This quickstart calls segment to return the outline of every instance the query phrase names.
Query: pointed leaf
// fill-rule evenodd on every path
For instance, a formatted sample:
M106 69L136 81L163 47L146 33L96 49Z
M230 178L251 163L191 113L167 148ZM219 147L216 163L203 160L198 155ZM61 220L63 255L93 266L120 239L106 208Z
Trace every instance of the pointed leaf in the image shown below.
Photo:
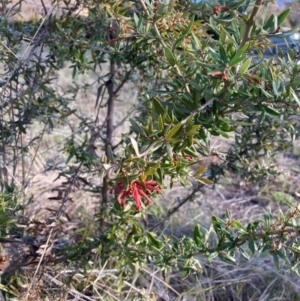
M140 134L144 136L147 136L145 132L137 122L133 119L129 118L130 124L131 122L132 130L135 132Z
M210 180L206 178L200 177L196 178L195 179L195 180L205 185L209 185L214 183Z
M164 123L163 120L162 115L159 115L158 122L158 129L161 131L163 131L164 127Z
M283 23L283 22L287 17L289 14L291 8L288 8L286 9L278 15L278 26Z
M279 257L277 253L278 252L274 253L270 253L272 254L275 266L277 269L278 271L280 268L279 261Z
M147 232L147 236L153 245L156 249L160 249L162 244L155 236L155 234L151 232Z
M251 249L252 254L254 254L256 250L254 239L252 235L249 236L248 244L250 251Z
M206 171L207 167L207 165L204 165L200 166L199 170L198 168L194 175L195 177L199 175L204 173Z
M240 69L240 73L242 74L246 72L247 72L248 69L251 63L251 58L247 58L244 62Z
M295 100L300 107L300 101L297 95L291 87L289 89L289 96L290 100Z
M158 100L154 98L153 101L153 105L155 110L157 114L159 114L163 115L165 111L165 110L161 104Z
M171 66L174 66L176 63L176 59L174 55L170 49L171 48L165 47L164 52L166 58Z
M137 142L134 138L130 138L132 146L134 150L136 155L139 156L140 156L139 150Z
M182 126L181 122L178 123L171 129L167 132L166 137L167 140L171 138L177 134L181 128Z
M231 67L237 64L244 59L243 55L247 50L249 47L249 42L246 42L236 53L232 59L231 59L230 63L230 67Z

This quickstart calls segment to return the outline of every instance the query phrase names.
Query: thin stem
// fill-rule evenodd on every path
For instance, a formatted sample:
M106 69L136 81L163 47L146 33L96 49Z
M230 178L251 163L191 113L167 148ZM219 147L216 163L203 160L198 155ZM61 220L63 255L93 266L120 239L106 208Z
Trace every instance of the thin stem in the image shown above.
M194 188L192 192L185 198L176 206L170 210L169 211L166 216L157 223L152 226L148 229L148 231L152 231L159 226L164 222L167 220L175 213L185 204L189 201L190 201L192 197L194 197L196 193L199 189L198 188Z
M109 157L111 152L112 146L112 140L114 128L113 123L114 106L115 102L114 84L113 79L116 71L116 67L115 63L112 58L110 61L110 78L107 82L106 85L108 93L107 115L106 126L105 152L108 159ZM109 187L108 183L109 179L109 175L107 174L106 174L103 180L102 197L102 208L107 204L108 198L108 193Z
M254 24L254 20L258 13L263 2L263 0L256 0L253 10L249 18L246 22L246 26L244 35L241 43L240 48L244 46L246 42L250 39L250 35Z

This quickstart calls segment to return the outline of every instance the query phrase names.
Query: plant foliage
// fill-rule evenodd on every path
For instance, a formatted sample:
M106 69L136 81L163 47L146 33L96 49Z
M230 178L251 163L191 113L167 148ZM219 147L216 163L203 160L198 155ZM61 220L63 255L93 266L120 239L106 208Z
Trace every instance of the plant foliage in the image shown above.
M145 227L142 222L152 202L159 202L159 195L162 191L179 183L185 187L192 186L198 191L217 180L226 169L238 172L245 181L261 181L277 174L276 153L289 148L298 135L299 95L300 78L297 55L292 49L271 59L264 59L263 51L271 45L269 39L279 32L281 24L288 15L288 9L277 16L272 15L263 25L256 24L256 17L263 0L221 1L216 5L211 2L194 3L187 1L109 1L92 1L84 0L79 7L64 1L64 9L55 14L54 8L44 7L43 16L35 22L19 26L9 23L10 11L0 19L1 37L1 66L0 150L1 218L7 229L0 232L2 236L11 234L10 217L18 221L19 216L6 214L8 194L13 195L12 187L26 188L31 166L26 163L26 158L31 155L30 151L44 134L64 123L72 128L72 137L64 143L65 164L58 175L66 180L55 199L61 202L61 207L54 215L58 221L64 214L64 208L71 199L71 191L85 191L98 199L98 209L87 231L77 230L80 238L66 248L63 261L75 266L85 255L85 263L94 260L96 253L101 260L118 269L120 284L146 265L155 264L164 272L178 267L185 276L201 272L200 254L211 261L216 257L236 265L236 256L238 252L246 258L257 252L272 256L278 269L285 265L297 273L299 264L299 204L292 204L290 212L277 214L265 212L263 218L244 225L227 211L224 219L213 215L211 231L196 225L190 237L161 236ZM117 121L114 117L116 102L125 102L121 92L128 83L134 85L138 95L138 109L133 116L126 118L130 126L119 139L115 135ZM89 116L80 116L73 104L79 92L96 86L95 104L96 120ZM66 90L55 89L55 82L62 68L70 68L70 78L75 80L81 75L94 73L96 80L90 86L78 83ZM208 166L202 163L203 159L216 154L222 161L219 173L210 178L205 172ZM232 145L226 154L211 147L211 140L219 136L228 139ZM29 140L24 139L36 124L43 125L41 133ZM20 210L11 195L10 210ZM77 143L75 131L83 133L83 142ZM25 47L29 49L26 56L18 56ZM62 3L54 0L53 7L62 8ZM74 118L80 121L77 129L73 127ZM98 179L96 186L88 180L93 177ZM98 118L103 111L106 119ZM109 66L105 74L103 65ZM291 32L283 33L286 38Z

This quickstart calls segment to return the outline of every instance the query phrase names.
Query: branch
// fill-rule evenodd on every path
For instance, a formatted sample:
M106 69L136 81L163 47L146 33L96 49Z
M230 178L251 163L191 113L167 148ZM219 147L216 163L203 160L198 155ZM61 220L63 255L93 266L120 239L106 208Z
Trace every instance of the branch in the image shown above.
M199 189L198 188L194 188L192 192L185 198L175 207L168 211L167 215L162 219L158 222L149 228L148 231L152 231L168 219L175 213L186 203L194 196Z
M258 13L263 2L263 0L256 0L254 7L251 14L249 18L246 22L246 27L244 35L241 43L240 47L241 49L248 40L249 40L251 32L252 29L254 24L254 20Z
M109 161L112 145L113 136L114 128L113 123L115 99L115 93L114 78L116 71L116 63L115 63L113 58L110 58L110 78L106 84L107 89L108 93L107 112L106 117L106 126L105 153ZM103 181L102 194L102 200L101 207L104 208L108 201L109 183L109 177L108 173L104 176Z
M294 233L299 235L300 233L300 229L288 228L284 228L286 229L282 229L267 231L259 230L261 231L253 232L252 234L248 234L240 238L237 237L232 243L236 246L239 246L243 244L247 241L249 240L250 236L251 236L255 239L263 239L267 237L276 236L281 236L285 234L290 234ZM193 254L193 256L202 255L206 252L212 253L217 252L221 252L221 250L218 250L218 246L214 248L207 248L209 249L204 248L203 250ZM295 248L291 251L295 252Z

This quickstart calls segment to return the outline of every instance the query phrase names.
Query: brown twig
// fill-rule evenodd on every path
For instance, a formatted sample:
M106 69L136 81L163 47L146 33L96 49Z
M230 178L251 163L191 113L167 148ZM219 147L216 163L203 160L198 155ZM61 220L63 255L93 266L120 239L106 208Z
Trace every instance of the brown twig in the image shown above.
M112 58L110 61L110 79L107 81L106 86L108 93L107 114L106 129L105 150L106 157L109 158L111 150L112 144L113 130L114 132L113 119L114 109L115 99L114 84L113 80L115 75L116 69L116 65ZM102 209L105 204L107 204L108 199L109 185L109 176L107 173L103 179L102 196L102 205L101 203Z
M249 18L246 22L246 26L244 35L241 42L240 48L242 48L249 39L250 37L251 31L253 27L254 23L254 20L257 15L259 11L261 6L262 6L263 0L256 0L254 7L251 14Z
M192 192L185 198L176 206L170 210L168 211L167 215L163 218L157 223L149 228L148 231L152 231L163 223L167 220L175 213L185 204L193 197L194 197L197 191L199 190L197 186L196 188L194 188Z

